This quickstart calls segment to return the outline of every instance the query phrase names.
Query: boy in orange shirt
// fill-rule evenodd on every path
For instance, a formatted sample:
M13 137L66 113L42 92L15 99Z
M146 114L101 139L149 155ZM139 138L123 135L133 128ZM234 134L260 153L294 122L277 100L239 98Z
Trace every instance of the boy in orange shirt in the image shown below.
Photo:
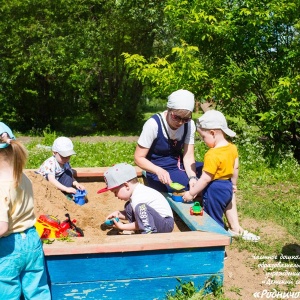
M195 196L201 192L203 193L203 205L204 211L214 219L220 226L224 227L223 216L224 213L231 203L233 198L233 193L236 189L238 174L238 165L239 165L237 148L234 144L230 143L226 140L226 135L233 137L237 134L229 129L225 117L221 112L214 110L209 110L197 120L197 131L205 143L210 148L206 153L204 157L204 162L202 174L196 184L189 189L183 196L184 201L188 201L193 200ZM231 235L240 235L247 240L258 241L259 237L247 231L237 233L230 231Z

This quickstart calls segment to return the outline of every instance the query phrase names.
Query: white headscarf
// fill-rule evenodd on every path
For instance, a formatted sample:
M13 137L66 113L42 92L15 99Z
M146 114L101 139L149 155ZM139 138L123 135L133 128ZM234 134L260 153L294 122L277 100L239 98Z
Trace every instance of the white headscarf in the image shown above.
M167 105L168 108L177 109L184 109L193 112L195 103L194 94L186 90L181 89L174 92L170 95L169 94Z

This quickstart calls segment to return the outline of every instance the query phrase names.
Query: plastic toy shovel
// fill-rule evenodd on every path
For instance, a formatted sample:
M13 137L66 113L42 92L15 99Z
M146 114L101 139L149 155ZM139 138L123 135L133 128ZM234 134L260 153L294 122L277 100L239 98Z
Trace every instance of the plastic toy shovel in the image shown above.
M179 183L173 182L170 184L170 187L174 190L179 191L185 188L185 186Z

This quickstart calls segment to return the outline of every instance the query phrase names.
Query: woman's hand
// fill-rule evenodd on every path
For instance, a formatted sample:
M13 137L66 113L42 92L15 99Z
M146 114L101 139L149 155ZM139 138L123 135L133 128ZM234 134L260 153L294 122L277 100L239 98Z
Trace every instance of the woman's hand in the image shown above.
M156 172L156 174L161 183L168 185L169 185L173 182L172 181L168 172L165 170L159 167Z

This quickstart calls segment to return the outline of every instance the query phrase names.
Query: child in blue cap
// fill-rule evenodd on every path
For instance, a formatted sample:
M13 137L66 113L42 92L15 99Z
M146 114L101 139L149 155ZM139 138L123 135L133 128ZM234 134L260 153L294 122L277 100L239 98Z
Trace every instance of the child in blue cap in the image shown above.
M0 267L0 299L20 299L22 293L25 299L36 300L42 299L47 300L51 299L50 291L47 282L42 244L38 234L34 226L36 219L34 213L34 202L32 185L30 180L23 172L27 158L27 152L24 146L16 140L10 128L5 124L0 121Z

